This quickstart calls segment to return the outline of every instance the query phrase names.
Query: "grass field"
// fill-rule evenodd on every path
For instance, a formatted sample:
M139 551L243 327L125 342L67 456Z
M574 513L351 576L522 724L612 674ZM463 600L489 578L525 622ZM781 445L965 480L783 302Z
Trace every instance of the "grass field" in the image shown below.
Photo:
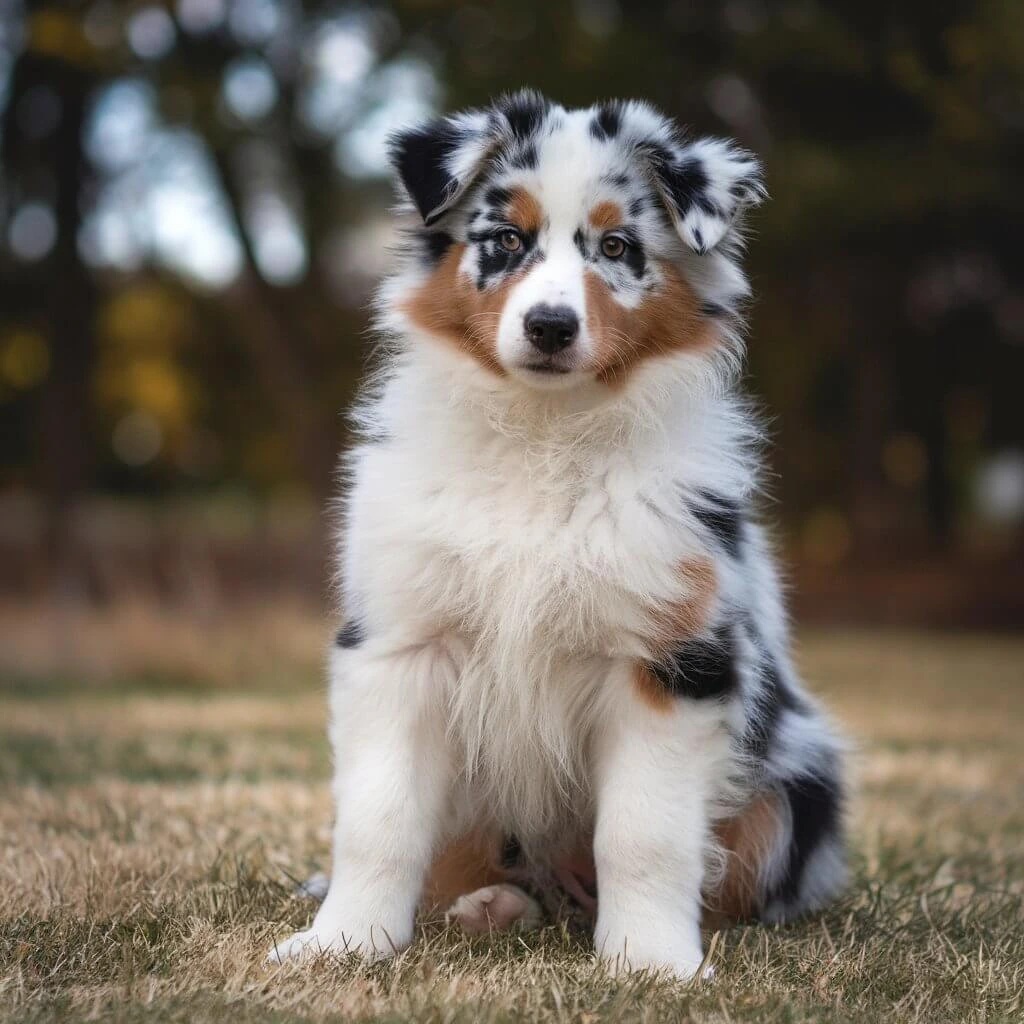
M413 947L392 964L327 961L268 970L262 961L272 939L307 924L315 905L295 894L295 881L327 865L330 809L322 691L313 657L293 663L260 651L267 634L258 630L235 653L245 668L232 677L230 644L218 647L220 660L207 677L183 635L165 647L172 661L153 670L144 657L108 656L98 626L84 674L51 657L27 624L0 639L30 652L21 660L9 656L0 687L0 1020L41 1022L75 1020L182 1022L389 1021L955 1021L1024 1021L1024 642L990 638L848 633L804 635L799 658L813 683L856 739L859 788L853 819L854 879L847 897L823 915L782 928L736 927L711 937L714 979L691 987L651 976L613 982L594 968L585 939L551 927L537 934L470 941L426 921Z

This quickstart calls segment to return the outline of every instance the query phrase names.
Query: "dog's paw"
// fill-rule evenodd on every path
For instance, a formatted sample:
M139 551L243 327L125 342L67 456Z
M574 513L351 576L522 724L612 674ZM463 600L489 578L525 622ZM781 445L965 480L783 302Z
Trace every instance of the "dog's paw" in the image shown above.
M356 929L340 927L325 927L315 922L310 929L297 932L285 940L275 943L268 953L267 962L271 964L280 964L288 960L311 959L325 955L344 956L350 954L358 954L369 959L383 959L400 952L400 947L392 943L384 928Z
M706 964L699 939L670 933L662 934L660 942L654 936L640 935L614 937L607 935L594 939L599 959L611 974L624 975L641 971L667 973L682 981L707 980L713 976L713 968Z
M468 934L475 935L517 927L521 929L530 929L540 925L542 918L541 909L537 902L521 889L511 884L497 884L482 888L459 897L446 912L446 920L459 926Z
M323 939L313 928L295 933L288 938L274 944L267 956L267 962L273 964L279 964L289 960L318 955L332 951L332 944L329 939L325 944Z

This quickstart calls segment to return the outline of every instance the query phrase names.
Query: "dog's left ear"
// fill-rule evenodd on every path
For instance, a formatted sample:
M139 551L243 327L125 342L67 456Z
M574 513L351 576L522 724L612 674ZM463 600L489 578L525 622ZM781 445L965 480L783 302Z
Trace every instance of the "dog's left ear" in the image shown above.
M646 152L656 185L677 231L687 245L698 253L707 253L716 247L727 235L744 208L760 203L767 195L760 163L753 155L731 142L714 138L704 138L665 145L657 144L640 147Z
M427 225L432 225L453 207L468 188L500 141L500 126L489 112L469 111L448 117L438 117L421 125L400 131L391 136L388 147L391 162L407 192Z

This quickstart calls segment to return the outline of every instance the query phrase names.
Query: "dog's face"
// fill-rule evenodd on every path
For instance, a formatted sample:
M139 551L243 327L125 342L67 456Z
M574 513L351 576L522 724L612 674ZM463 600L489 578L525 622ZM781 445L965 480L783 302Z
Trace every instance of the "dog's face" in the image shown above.
M640 102L613 102L570 112L529 91L504 98L488 109L442 118L398 134L392 141L393 163L424 225L408 243L416 270L398 306L418 329L462 349L495 374L515 378L534 388L563 389L591 379L615 386L643 359L715 344L715 324L746 291L741 273L731 271L738 213L763 195L758 163L746 153L720 140L684 141L670 122Z

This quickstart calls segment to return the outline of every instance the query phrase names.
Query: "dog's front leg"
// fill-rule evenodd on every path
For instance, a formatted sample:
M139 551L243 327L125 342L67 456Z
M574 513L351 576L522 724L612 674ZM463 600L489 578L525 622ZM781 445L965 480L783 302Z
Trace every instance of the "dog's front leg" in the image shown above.
M702 884L711 834L709 808L722 772L727 770L729 742L719 705L672 698L656 699L636 685L632 673L624 673L617 705L595 743L596 816L594 846L598 893L595 945L597 954L612 970L667 969L681 978L693 977L702 962L700 929Z
M360 650L336 650L332 667L332 741L335 759L334 792L336 816L333 837L332 874L328 893L310 928L274 946L269 959L276 961L306 953L357 951L367 956L386 956L405 948L412 939L414 915L435 845L441 831L450 781L449 756L430 690L445 683L437 675L451 670L450 659L442 647L427 645L392 655Z

